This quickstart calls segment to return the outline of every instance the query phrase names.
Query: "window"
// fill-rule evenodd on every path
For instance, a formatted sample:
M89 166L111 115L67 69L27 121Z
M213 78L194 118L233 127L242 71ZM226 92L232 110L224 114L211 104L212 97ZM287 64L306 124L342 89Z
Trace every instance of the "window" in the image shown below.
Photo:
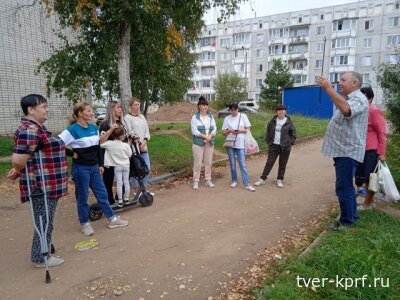
M241 64L235 64L234 67L234 71L237 72L244 72L244 63L239 63Z
M262 84L263 80L261 79L256 79L256 87L262 87Z
M369 20L365 21L364 29L365 28L367 30L372 30L373 28L373 20Z
M263 24L261 23L259 23L259 28L262 29L263 28Z
M317 69L321 69L322 67L322 59L316 59L315 64L315 68Z
M302 23L302 17L299 17L298 19L298 23Z
M255 95L255 100L258 101L260 100L260 95L261 94L257 93Z
M400 35L395 35L393 36L388 36L387 39L387 45L389 46L393 46L399 44L400 44Z
M270 33L271 39L277 38L281 38L287 35L284 33L287 32L287 29L280 28L282 29L274 29L270 30Z
M307 44L300 44L296 45L290 45L289 48L289 53L306 53L308 51L308 47Z
M331 57L331 66L335 66L346 65L348 64L348 55L339 55L337 56Z
M220 53L220 57L221 61L225 61L230 60L230 56L231 56L229 52L225 53Z
M372 63L372 57L370 56L363 56L362 58L361 65L364 66L370 66Z
M343 48L352 46L350 44L350 38L337 38L332 40L332 49L339 48Z
M270 46L270 53L273 54L282 54L286 52L286 46L284 45L272 45L274 46Z
M192 90L194 86L194 89L202 87L201 86L201 82L199 81L194 81L193 83Z
M256 72L262 72L263 70L263 65L261 64L257 64L256 67Z
M206 68L202 68L201 73L202 71L202 75L214 75L215 73L215 68L213 67L204 67Z
M222 47L226 47L226 48L230 47L230 38L221 38L220 41L220 45L221 49Z
M257 34L257 43L261 43L264 42L264 34Z
M394 17L390 17L389 20L389 26L392 27L398 27L399 25L399 21L400 17L398 16Z
M234 50L234 57L237 58L243 58L245 54L245 50L243 49L236 49L238 50Z
M363 41L363 48L372 48L372 38L364 38Z
M209 52L202 52L201 55L201 60L214 60L215 58L215 52L211 52L207 51Z
M238 34L234 34L233 38L233 42L234 44L238 44L248 42L249 38L249 33L236 33Z
M316 52L323 52L324 50L324 43L316 43Z
M200 41L200 45L201 47L206 46L215 46L215 38L213 37L204 37L206 38L201 38Z
M222 66L218 68L218 73L222 74L226 74L231 73L231 69L230 66Z
M307 79L307 75L295 74L297 75L293 75L294 82L295 84L299 84L306 83Z
M387 54L389 55L385 55L384 62L388 64L398 64L400 61L400 57L399 57L395 54Z
M200 68L198 67L194 67L193 71L193 75L197 75L200 74Z
M330 82L339 82L341 78L341 76L345 73L329 73L329 78Z
M324 15L322 13L320 16L320 20L324 20Z
M346 30L355 29L355 20L351 19L343 19L341 20L337 20L333 21L333 31L339 31Z
M325 33L325 26L318 26L317 29L317 35L324 35Z
M292 61L292 69L300 70L304 70L307 66L307 61L305 60L301 60L297 61Z
M370 75L369 73L363 73L362 75L363 81L363 83L371 84Z
M308 28L297 28L299 29L294 29L290 31L290 37L299 37L308 36Z
M212 80L202 80L202 87L209 88L211 88L213 84Z
M265 57L264 56L264 49L257 49L256 52L256 57L259 58Z

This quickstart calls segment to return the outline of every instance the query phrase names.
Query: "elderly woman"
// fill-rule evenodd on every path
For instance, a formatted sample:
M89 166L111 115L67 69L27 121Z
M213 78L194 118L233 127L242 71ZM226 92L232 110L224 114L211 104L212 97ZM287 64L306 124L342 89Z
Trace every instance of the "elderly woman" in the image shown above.
M227 147L226 149L228 154L230 166L231 176L232 181L230 186L233 188L237 187L238 183L238 180L236 168L236 159L238 162L241 173L242 178L245 189L254 193L255 189L250 185L250 180L247 171L245 161L245 137L248 130L250 129L251 125L247 116L247 115L238 112L238 103L232 103L228 106L231 114L225 118L222 127L222 131L223 135L227 137L228 140L234 140L233 147Z
M130 132L134 131L139 138L139 147L140 155L144 160L150 172L150 159L147 145L150 138L149 126L146 119L141 113L140 107L141 105L139 98L133 97L129 100L129 105L128 109L129 113L125 115L124 119L127 125L128 131ZM132 177L132 185L136 193L140 187L136 178ZM144 187L146 187L148 183L149 175L146 175L143 180Z
M117 101L114 100L108 103L106 115L99 127L100 139L100 143L103 143L109 140L114 140L112 133L115 128L121 127L125 130L125 135L127 135L127 126L123 118L123 114L121 104ZM107 190L108 198L110 205L113 205L115 202L113 191L114 177L114 168L115 167L111 166L104 167L103 179L105 186ZM102 152L104 158L104 149Z
M204 170L205 168L204 176L206 181L205 183L206 187L212 188L216 187L211 180L211 171L214 146L214 138L216 134L216 125L214 117L208 112L208 102L202 95L198 102L198 112L193 115L191 119L191 130L193 137L192 151L194 160L193 173L193 190L198 190L199 184L202 161L204 161Z
M45 216L48 215L48 224L46 224L47 218L43 217L43 228L48 227L45 238L49 246L52 240L53 222L57 204L57 200L61 197L67 195L68 180L67 169L67 163L65 155L65 145L63 141L51 134L43 124L48 120L48 105L47 101L43 96L35 94L30 94L21 99L21 107L25 116L21 118L21 122L14 136L14 152L12 158L12 164L13 168L8 172L8 178L15 180L20 176L20 185L21 201L26 202L31 200L31 204L34 214L36 227L41 229L39 216ZM41 247L39 235L34 231L31 254L31 261L38 267L45 267L44 260ZM65 260L53 256L49 256L47 262L49 267L56 266L62 264ZM47 211L45 205L45 196L42 187L46 188L47 204ZM35 153L41 149L42 161L41 165L39 156ZM42 181L41 172L43 171L45 178L45 182Z
M95 125L90 123L93 117L93 112L91 106L85 102L79 102L74 106L70 121L70 126L59 135L66 145L71 145L74 153L72 167L72 174L75 184L75 190L77 210L82 233L86 236L94 235L94 231L89 221L89 209L88 200L90 188L93 192L97 201L100 205L103 212L109 220L108 228L114 228L128 226L128 221L117 218L108 201L108 195L103 181L100 175L104 172L103 163L103 159L99 142L99 134Z

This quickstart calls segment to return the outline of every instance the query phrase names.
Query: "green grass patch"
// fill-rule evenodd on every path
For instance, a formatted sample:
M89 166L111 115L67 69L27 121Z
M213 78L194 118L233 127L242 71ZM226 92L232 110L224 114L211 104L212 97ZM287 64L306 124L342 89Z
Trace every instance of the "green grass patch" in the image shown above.
M0 177L6 177L6 176L8 172L11 168L11 163L7 162L0 162Z
M389 136L388 135L387 146L386 159L390 169L392 175L397 186L398 187L400 187L400 138L400 134L393 134Z
M3 157L12 155L13 151L14 141L13 143L13 138L9 137L3 137L5 138L0 138L0 157Z
M149 149L151 164L152 172L153 176L164 174L168 172L174 172L182 170L187 169L192 165L192 152L191 147L192 143L184 139L178 135L170 134L172 135L157 135L153 136L149 145Z
M361 218L358 222L355 230L344 229L338 232L332 233L323 238L320 245L302 261L298 260L291 262L282 269L278 277L266 280L263 291L257 292L259 299L361 299L397 299L400 294L400 221L378 211L367 211L361 213ZM314 279L317 286L312 287L310 280ZM327 278L322 288L323 278ZM363 288L361 279L365 278ZM326 281L332 278L333 282ZM347 289L345 285L347 279Z
M157 133L157 131L166 130L178 130L185 129L189 127L190 127L190 120L187 122L175 122L165 123L155 124L151 126L150 127L150 131L153 133Z

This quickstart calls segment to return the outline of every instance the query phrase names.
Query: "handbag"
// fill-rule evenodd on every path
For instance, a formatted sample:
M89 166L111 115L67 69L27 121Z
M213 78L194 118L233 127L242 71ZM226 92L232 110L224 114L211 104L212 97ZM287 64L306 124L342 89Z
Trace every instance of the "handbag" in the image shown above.
M253 136L252 135L250 130L247 131L245 142L246 140L246 154L251 154L260 152L259 151L259 147L257 142Z
M390 171L388 166L385 161L381 165L381 169L379 172L383 185L383 192L385 195L386 201L395 201L400 200L400 195L398 191Z
M223 145L226 148L233 148L235 144L237 138L237 134L236 134L234 139L233 140L230 136L229 138L229 133L226 137L224 142ZM239 131L241 117L241 113L240 115L238 125L237 131L238 129Z
M381 168L381 163L379 160L378 162L372 174L371 172L369 178L368 190L369 190L376 193L378 192L380 187L379 184L379 172Z

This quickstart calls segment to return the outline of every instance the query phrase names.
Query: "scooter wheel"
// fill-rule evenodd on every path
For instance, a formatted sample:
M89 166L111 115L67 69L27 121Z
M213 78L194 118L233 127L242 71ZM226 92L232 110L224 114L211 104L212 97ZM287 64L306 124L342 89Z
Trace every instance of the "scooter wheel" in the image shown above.
M148 192L144 192L146 193L142 193L139 198L139 202L143 207L147 207L152 205L153 203L153 196Z
M98 220L102 217L103 213L100 205L96 203L97 204L94 204L90 205L89 210L89 219L92 221L96 221Z

